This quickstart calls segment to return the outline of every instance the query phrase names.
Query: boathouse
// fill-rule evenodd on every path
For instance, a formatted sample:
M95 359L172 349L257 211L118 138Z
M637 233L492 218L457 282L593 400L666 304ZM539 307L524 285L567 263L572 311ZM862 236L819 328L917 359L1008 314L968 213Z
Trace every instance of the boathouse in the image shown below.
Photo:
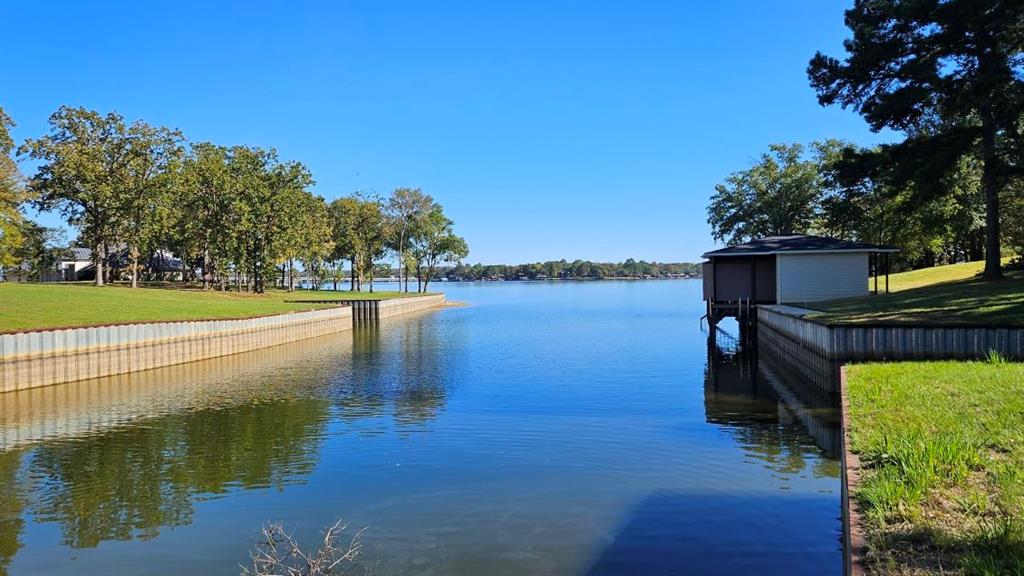
M833 299L860 296L879 292L879 277L884 275L884 291L888 293L889 255L900 250L892 247L811 235L788 235L767 237L705 253L703 267L703 291L708 310L708 319L713 323L725 315L740 318L752 316L758 304L800 304ZM869 279L873 276L874 286L869 289Z

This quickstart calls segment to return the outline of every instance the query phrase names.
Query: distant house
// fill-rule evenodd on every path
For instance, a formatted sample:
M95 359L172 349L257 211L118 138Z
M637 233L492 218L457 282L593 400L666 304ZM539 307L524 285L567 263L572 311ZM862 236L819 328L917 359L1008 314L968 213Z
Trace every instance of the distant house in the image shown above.
M57 267L63 281L85 281L95 279L95 265L92 261L92 251L88 248L76 247L72 247L67 249L58 262Z
M84 248L70 248L62 251L54 263L43 268L34 270L31 263L23 262L6 270L4 276L5 280L13 282L58 282L65 281L86 280L94 278L93 266L91 260L91 251Z
M168 250L158 249L148 256L144 256L140 259L139 263L146 273L154 279L165 280L180 280L183 262ZM127 275L130 268L131 261L128 248L122 244L111 249L110 253L105 261L108 267L120 273Z
M52 269L40 271L34 277L30 272L28 263L7 272L7 279L14 282L88 282L96 279L96 264L92 259L92 249L74 246L61 252ZM159 280L181 280L181 260L168 250L158 250L141 260L142 267L147 275ZM127 274L129 260L127 247L119 246L112 250L110 255L104 258L105 267L122 277Z
M710 313L717 307L722 314L708 316L736 315L729 312L737 306L755 306L759 304L799 304L832 299L865 295L869 293L869 277L873 274L877 293L879 275L884 273L886 292L888 283L889 255L900 250L893 247L807 235L790 235L767 237L705 253L703 267L704 300L708 302Z

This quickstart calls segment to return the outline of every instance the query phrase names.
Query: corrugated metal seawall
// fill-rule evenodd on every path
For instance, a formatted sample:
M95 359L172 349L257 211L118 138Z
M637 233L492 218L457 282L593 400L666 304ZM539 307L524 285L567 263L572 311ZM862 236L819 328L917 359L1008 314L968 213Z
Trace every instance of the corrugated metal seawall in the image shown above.
M789 306L758 306L758 325L767 327L830 360L837 361L979 359L994 351L1007 358L1024 360L1024 328L936 326L932 327L881 325L825 325L804 318L811 311Z
M245 319L148 323L0 334L0 392L5 392L145 370L244 352L348 330L357 324L352 306ZM367 320L386 317L441 306L445 300L443 295L426 296L373 302L360 312Z

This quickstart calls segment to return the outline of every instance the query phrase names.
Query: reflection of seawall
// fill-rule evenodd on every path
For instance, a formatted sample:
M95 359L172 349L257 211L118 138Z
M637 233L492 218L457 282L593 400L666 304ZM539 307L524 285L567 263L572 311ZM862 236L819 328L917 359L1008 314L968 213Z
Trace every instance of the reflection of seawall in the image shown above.
M291 379L279 379L264 377L297 366L310 366L315 358L326 353L336 354L352 347L352 339L347 336L324 337L315 347L306 342L286 344L257 351L166 367L156 370L126 374L63 385L35 388L5 395L0 403L0 452L45 440L99 434L142 419L168 414L212 408L222 408L243 403L287 397L296 392L296 382Z
M837 381L831 376L838 375L838 369L830 370L831 363L821 362L806 351L777 349L771 340L763 337L759 327L756 348L750 340L738 343L734 352L723 351L713 338L709 339L708 372L705 379L705 410L708 421L738 427L747 427L796 420L829 458L838 458L841 447L841 431L838 408Z
M773 370L772 363L761 356L761 365L762 373L775 389L780 398L789 408L818 446L822 448L829 458L837 459L841 456L842 436L840 418L837 408L838 397L815 386L809 386L804 383L788 385L784 382L790 382Z
M145 370L245 352L349 330L353 323L351 306L236 320L167 322L42 331L0 335L0 393ZM445 303L443 294L380 302L380 318L436 307Z
M758 326L757 333L759 364L762 372L787 404L798 408L795 413L808 432L830 457L839 458L842 446L842 432L838 409L839 364L822 357L764 326Z

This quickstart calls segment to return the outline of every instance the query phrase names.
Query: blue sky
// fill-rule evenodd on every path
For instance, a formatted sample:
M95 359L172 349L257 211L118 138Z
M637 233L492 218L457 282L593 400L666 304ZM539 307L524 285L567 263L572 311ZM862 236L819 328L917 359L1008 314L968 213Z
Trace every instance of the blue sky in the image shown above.
M385 194L397 186L420 187L441 202L471 246L470 262L511 263L555 259L694 261L712 245L704 209L715 184L733 171L744 168L772 142L805 142L834 136L865 144L881 141L854 112L820 108L805 76L806 63L818 49L840 56L845 2L452 2L224 3L132 2L60 3L17 2L0 4L0 20L5 22L0 103L17 122L16 139L43 134L47 117L61 104L90 107L181 129L191 140L276 147L283 158L303 161L317 178L316 192L329 199L363 189Z

